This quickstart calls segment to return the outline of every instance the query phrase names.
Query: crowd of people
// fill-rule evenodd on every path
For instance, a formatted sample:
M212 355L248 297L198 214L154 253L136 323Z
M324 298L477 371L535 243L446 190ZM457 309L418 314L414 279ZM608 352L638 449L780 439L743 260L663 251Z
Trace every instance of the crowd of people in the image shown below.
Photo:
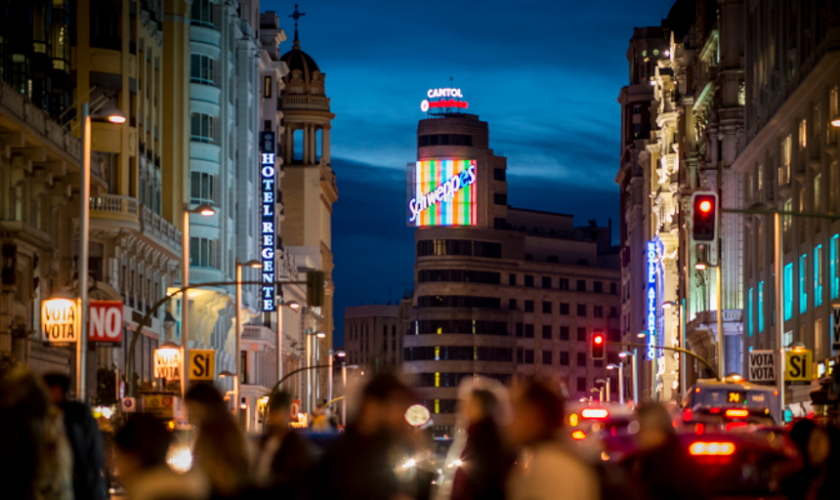
M565 437L565 398L553 387L537 381L502 390L473 385L462 392L461 417L462 439L456 439L449 453L455 466L447 475L422 465L424 455L432 453L430 430L409 425L405 411L418 400L413 390L393 375L378 375L366 384L358 398L358 408L346 430L325 443L310 439L288 425L292 398L286 393L271 394L265 419L265 434L252 440L236 422L220 392L211 385L194 385L184 397L191 426L196 432L189 470L175 471L167 462L174 435L163 422L141 413L126 419L113 436L113 467L107 467L102 438L87 404L67 400L68 378L61 375L37 376L18 368L0 379L0 438L5 452L0 454L3 498L27 500L98 500L108 498L112 468L128 500L273 499L308 500L539 500L546 499L591 500L619 497L623 500L709 499L709 487L696 472L687 453L678 442L671 416L663 405L648 403L637 408L636 452L617 466L588 461ZM804 457L798 470L786 478L779 488L790 500L835 498L837 489L838 432L804 420L793 427L789 436ZM412 456L412 475L401 474L397 465L403 457Z

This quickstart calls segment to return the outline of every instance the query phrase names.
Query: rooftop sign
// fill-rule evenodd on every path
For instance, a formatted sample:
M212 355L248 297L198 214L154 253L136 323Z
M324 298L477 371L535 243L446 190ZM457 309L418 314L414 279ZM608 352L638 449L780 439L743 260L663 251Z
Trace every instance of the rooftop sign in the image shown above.
M422 100L420 107L422 112L427 112L431 109L468 109L468 102L458 99L463 99L463 95L461 89L455 88L441 88L437 89L429 89L427 92L427 99Z

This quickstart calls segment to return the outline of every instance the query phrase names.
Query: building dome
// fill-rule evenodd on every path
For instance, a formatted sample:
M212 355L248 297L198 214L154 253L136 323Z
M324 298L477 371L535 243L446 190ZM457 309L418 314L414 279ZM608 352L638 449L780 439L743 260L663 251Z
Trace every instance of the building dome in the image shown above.
M320 73L320 69L312 57L300 49L300 45L299 41L295 41L293 49L282 56L281 60L287 64L290 74L296 70L300 71L304 81L308 83L312 81L311 75L316 72Z

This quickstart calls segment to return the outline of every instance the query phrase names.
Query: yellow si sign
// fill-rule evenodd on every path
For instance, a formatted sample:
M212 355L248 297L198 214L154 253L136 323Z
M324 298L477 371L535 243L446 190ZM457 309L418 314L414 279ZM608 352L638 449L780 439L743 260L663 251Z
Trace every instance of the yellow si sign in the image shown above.
M813 380L812 365L812 351L803 349L786 352L785 380L789 382L810 382Z
M190 367L189 378L192 380L213 380L215 372L215 350L211 349L193 349L189 351Z

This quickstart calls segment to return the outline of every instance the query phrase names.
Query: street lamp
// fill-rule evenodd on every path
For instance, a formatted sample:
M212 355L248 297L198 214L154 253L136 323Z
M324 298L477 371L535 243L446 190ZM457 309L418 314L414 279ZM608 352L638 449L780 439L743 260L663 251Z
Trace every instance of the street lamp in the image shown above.
M189 287L190 229L190 214L199 214L206 217L213 216L216 212L215 208L208 204L201 204L193 209L189 209L189 205L185 204L183 210L182 245L182 288ZM182 397L185 397L189 384L188 362L189 354L189 349L188 340L189 336L188 321L189 311L187 290L182 291L181 318L181 335L182 357L181 389Z
M664 301L661 306L663 310L667 310L676 307L676 303L673 301Z
M633 382L633 400L635 405L638 405L638 382L637 359L636 351L632 352L626 350L618 353L619 358L623 359L627 357L631 357L631 367Z
M717 338L717 343L718 373L724 373L724 339L722 322L722 294L721 271L720 265L713 265L704 259L696 261L695 269L700 270L704 270L708 268L714 268L716 277L716 294Z
M306 350L307 374L307 411L311 414L313 407L313 387L314 383L312 369L313 364L312 363L313 352L315 347L313 343L320 339L326 338L326 334L322 331L318 331L314 332L307 332L306 337ZM313 336L316 340L311 340Z
M249 260L243 264L237 256L235 259L235 279L236 283L235 288L235 345L234 349L235 353L235 364L237 377L234 378L234 392L236 400L235 407L235 414L238 424L241 405L240 401L240 388L242 376L241 355L240 344L242 325L241 314L242 302L242 267L250 267L254 269L259 269L263 267L262 262L257 260Z
M610 400L610 379L608 376L606 379L602 378L596 379L595 382L597 384L601 384L606 386L606 401L609 402ZM603 395L602 397L602 402L603 400Z
M619 376L618 380L619 386L618 388L619 392L619 400L620 404L624 404L624 400L623 373L623 363L616 364L612 363L607 365L607 370L612 370L617 369Z
M227 370L225 370L221 372L220 371L219 376L221 378L231 377L235 376L235 374Z
M283 332L283 313L282 308L287 307L295 311L299 311L301 308L301 304L295 301L283 302L282 297L277 298L278 307L276 308L277 316L277 377L279 382L283 377L283 351L282 347L283 335L282 330Z

